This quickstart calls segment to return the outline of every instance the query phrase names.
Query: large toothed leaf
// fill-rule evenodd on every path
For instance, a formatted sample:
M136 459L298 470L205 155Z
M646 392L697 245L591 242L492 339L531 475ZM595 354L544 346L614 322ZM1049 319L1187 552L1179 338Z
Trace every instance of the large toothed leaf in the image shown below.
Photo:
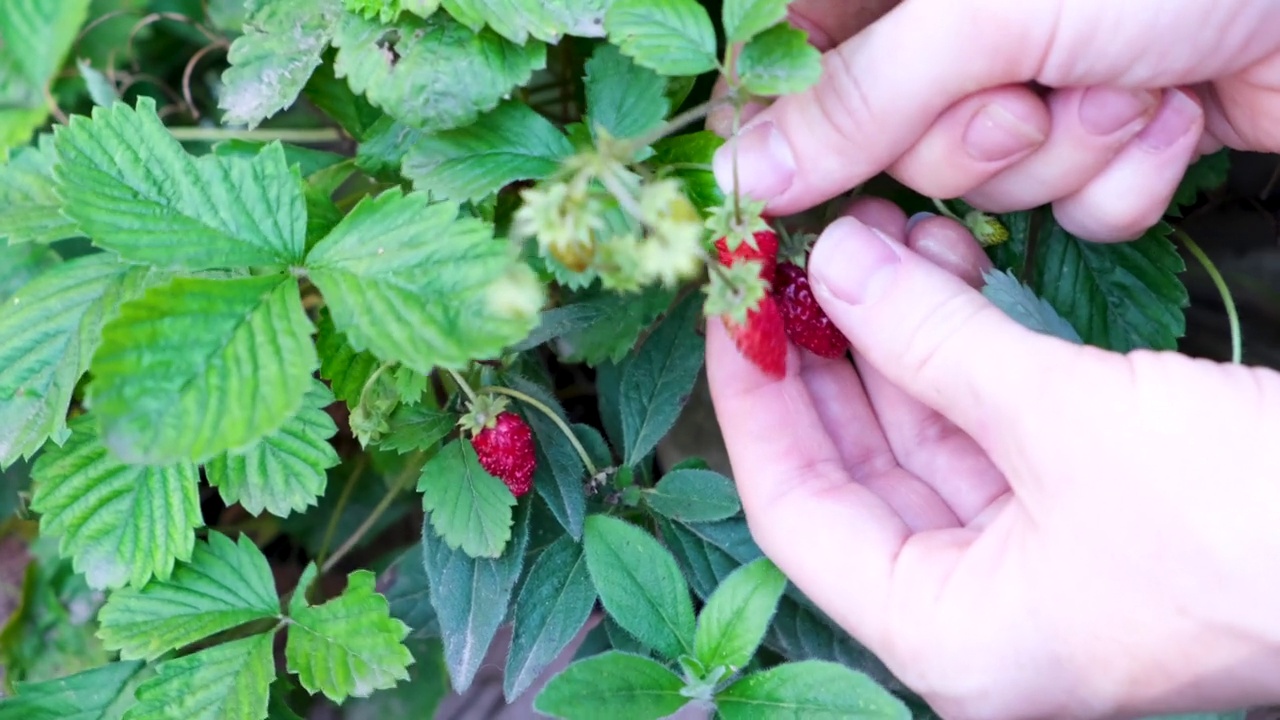
M211 485L217 487L226 504L238 503L251 514L258 515L266 511L281 518L293 512L302 512L316 503L325 490L328 469L338 465L341 459L329 441L337 432L337 425L325 409L334 402L333 393L320 381L313 382L298 412L279 429L240 453L224 453L206 464L206 474Z
M69 125L56 128L55 145L58 158L55 170L64 211L94 243L134 262L192 270L262 266L284 266L301 262L305 247L306 217L300 174L287 163L281 144L273 143L252 159L211 154L196 158L187 153L158 120L153 100L142 98L134 109L120 102L110 108L95 107L91 118L73 116Z
M523 102L504 103L465 127L424 136L413 145L404 159L403 174L414 183L416 189L430 191L437 199L458 201L479 200L514 181L543 178L556 171L562 159L572 153L573 147L561 131Z
M142 662L113 662L65 677L39 682L16 682L16 694L0 702L0 720L108 720L111 709L119 704L129 684L143 667Z
M695 0L615 0L607 12L605 26L610 41L619 46L623 53L631 57L640 65L670 76L697 75L713 69L717 66L715 30L706 9Z
M77 235L75 224L61 213L61 201L56 194L53 167L55 157L51 135L41 136L38 146L19 148L12 153L7 164L0 166L0 246L7 240L11 244L29 242L48 243Z
M507 39L523 45L530 36L546 42L556 42L564 35L602 38L604 17L610 0L448 0L442 0L443 7L456 19L474 30L479 30L486 25Z
M743 48L738 60L738 69L744 87L752 93L763 96L775 96L801 92L817 82L822 72L821 53L809 43L806 33L788 25L782 24L773 27L752 38Z
M157 676L143 683L136 692L138 703L125 714L124 720L261 720L266 717L271 683L275 677L271 633L263 633L219 645L157 665Z
M37 461L32 472L34 490L31 508L40 515L41 534L60 538L60 553L73 559L73 565L95 589L118 588L128 584L140 587L152 577L169 578L176 562L190 559L194 544L194 529L203 525L199 504L197 467L189 462L163 466L125 465L109 452L99 438L93 418L84 415L71 423L71 436L62 447L51 446Z
M459 549L472 557L500 557L511 536L515 498L502 480L491 475L481 466L474 449L468 441L458 439L448 444L423 467L417 490L423 493L423 506L428 515L431 528L450 548Z
M665 95L666 79L653 71L634 62L612 44L601 44L585 65L586 76L584 81L588 124L593 133L601 128L614 138L633 138L650 131L662 123L669 110L669 104Z
M21 457L30 458L49 437L60 443L66 438L65 417L77 382L86 370L99 341L104 320L112 315L121 301L139 293L151 275L144 269L125 266L106 253L98 253L61 263L25 286L0 307L0 410L0 467L6 467Z
M407 669L414 659L402 641L409 635L409 626L391 616L387 599L375 591L375 575L368 571L358 571L349 575L347 587L341 595L317 606L307 604L306 593L317 573L316 565L310 564L302 576L289 606L290 622L285 656L289 670L296 673L302 686L312 694L322 692L333 701L341 703L348 697L367 697L375 690L391 688L399 681L408 679Z
M236 543L223 534L211 532L206 542L197 543L190 561L179 565L167 580L154 579L141 588L120 590L111 595L99 614L99 636L108 650L120 650L122 658L152 660L170 650L178 649L217 633L254 620L274 617L279 614L279 603L271 570L261 552L246 534Z
M447 203L428 204L425 193L405 194L397 189L363 200L328 236L317 244L307 259L310 276L325 297L336 329L345 334L355 351L369 350L384 361L398 361L426 375L436 366L460 368L472 359L496 356L506 346L520 340L537 325L545 292L530 267L515 256L508 241L493 238L492 227L476 219L458 216L458 206Z
M516 87L527 83L533 72L546 66L546 45L532 40L521 47L486 29L476 33L441 12L424 19L405 14L391 27L348 13L333 42L339 49L334 66L336 76L345 79L354 91L365 94L371 102L407 125L431 132L460 127L497 106Z
M247 13L243 33L232 43L227 55L230 66L222 75L224 87L218 106L226 112L222 121L228 124L244 124L251 128L293 104L322 59L322 54L332 38L336 23L342 16L342 4L336 0L249 0L245 8Z
M123 459L135 462L164 463L184 460L201 463L224 452L244 450L260 439L279 430L301 407L319 360L310 336L314 329L302 306L295 280L286 274L228 279L179 278L123 306L118 317L107 325L91 366L94 378L89 388L89 403L101 423L105 443Z

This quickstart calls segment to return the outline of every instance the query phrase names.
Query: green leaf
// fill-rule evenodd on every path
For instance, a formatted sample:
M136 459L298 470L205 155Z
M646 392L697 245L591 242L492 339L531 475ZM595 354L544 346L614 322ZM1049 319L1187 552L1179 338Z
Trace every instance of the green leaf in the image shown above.
M1029 246L1035 251L1027 278L1029 286L1073 326L1085 343L1121 352L1139 349L1173 350L1186 328L1183 310L1188 304L1188 293L1178 276L1186 267L1174 244L1167 237L1170 228L1162 221L1136 241L1120 243L1094 243L1075 237L1055 223L1049 213L1041 211L1034 244L1030 243L1032 212L1023 212L1000 216L1012 236L1009 241L992 249L997 268L1023 270Z
M93 242L131 262L192 270L261 266L281 267L300 263L305 249L306 216L300 175L288 165L281 145L274 142L251 160L210 154L197 158L188 154L157 118L153 99L139 98L136 110L120 102L110 108L94 108L91 119L77 114L54 132L58 161L55 171L64 211Z
M690 701L683 693L684 681L669 669L651 659L616 651L610 651L575 662L551 679L535 699L534 708L538 713L566 720L593 720L606 717L612 720L653 720L673 715Z
M652 130L663 122L670 108L665 95L666 79L649 69L638 65L622 54L616 46L609 44L600 44L585 65L586 120L594 135L601 128L614 138L634 138Z
M465 693L470 686L499 628L506 619L516 584L521 576L529 532L529 505L526 501L517 518L512 540L500 558L474 558L449 546L424 527L422 547L424 565L430 586L443 591L431 593L431 601L439 621L449 674L456 693Z
M364 96L354 93L347 82L336 77L332 64L322 62L309 79L303 93L314 106L339 125L358 142L363 143L370 139L375 128L381 120L389 121L382 111L372 105Z
M808 720L910 720L912 714L903 703L868 677L839 664L821 661L805 661L776 666L766 671L744 677L717 694L715 701L720 715L727 720L772 720L779 717L802 717Z
M718 473L707 470L687 469L668 472L656 486L644 491L644 500L653 510L671 519L690 522L706 522L726 519L738 513L741 507L735 486L730 479Z
M345 335L335 327L327 306L318 313L316 345L320 360L320 376L328 381L336 397L352 408L359 404L365 384L382 363L369 352L357 352L350 344Z
M753 94L761 96L777 96L801 92L816 84L822 75L821 53L809 43L805 32L785 24L780 24L762 32L744 45L737 62L737 67L743 87Z
M717 65L715 31L706 9L694 0L615 0L607 12L605 26L609 40L640 65L669 76L696 75L715 69Z
M719 586L712 594L699 614L694 642L695 656L705 668L726 667L732 672L740 671L752 658L768 630L787 583L786 577L766 558L760 558L735 570Z
M477 32L486 25L499 34L515 43L525 44L530 36L546 42L557 42L565 34L586 37L601 37L605 10L610 0L558 0L554 2L544 2L540 0L443 0L444 8L457 20Z
M430 600L430 586L426 570L423 563L423 547L420 541L401 553L384 572L385 592L392 616L404 621L411 629L409 638L420 640L440 636L440 624Z
M79 58L76 64L78 72L85 84L87 91L95 105L102 106L109 106L120 100L116 85L101 71L93 67L89 61Z
M270 685L275 676L272 648L273 633L263 633L212 647L158 665L156 676L143 683L136 692L138 703L125 714L124 720L260 720L267 716Z
M447 669L444 663L442 642L437 638L407 641L415 662L409 669L409 680L398 684L395 688L378 692L369 697L350 700L342 706L342 720L387 720L391 718L419 718L425 719L437 717L437 710L450 691ZM415 559L414 564L420 565L419 559Z
M536 408L517 402L514 409L529 425L535 438L536 467L534 477L534 487L558 522L576 540L581 539L586 507L584 488L586 470L580 457L570 441L553 421ZM552 410L567 424L568 418L555 395L536 383L511 375L504 379L507 385L533 398Z
M316 577L317 567L313 562L305 570L290 603L289 612L290 617L285 654L289 671L298 674L300 684L312 695L319 692L340 705L347 697L368 697L373 691L394 687L398 681L408 680L407 668L414 660L403 642L409 632L408 626L390 615L388 600L375 591L375 574L362 570L349 574L347 587L341 595L317 606L308 605L305 591Z
M675 423L690 395L704 361L705 340L697 331L695 322L701 311L701 299L692 294L678 306L663 320L635 354L627 358L622 367L621 394L621 412L623 435L625 439L625 465L634 466L650 453Z
M102 427L104 442L123 459L130 462L165 463L180 461L204 462L226 451L239 452L281 429L300 409L319 361L310 334L315 330L303 308L295 280L286 274L225 279L179 278L122 306L118 317L104 327L102 343L93 358L87 399Z
M251 129L265 119L292 105L322 60L322 55L332 39L336 23L342 16L342 6L335 0L248 0L244 32L232 43L227 56L230 66L222 75L223 88L218 107L225 110L223 122L229 125L245 124Z
M194 544L194 529L204 525L199 505L197 467L190 463L161 466L127 465L115 458L100 441L92 416L82 416L71 423L71 436L62 447L50 446L34 464L32 509L40 515L41 534L61 537L60 554L73 558L74 566L95 589L141 586L153 576L168 580L176 562L190 560Z
M403 174L419 190L429 191L434 199L456 201L478 201L515 181L545 178L557 170L561 161L573 153L573 148L562 132L526 104L508 100L467 126L423 136L410 148L403 162Z
M587 569L581 546L568 536L562 536L541 553L533 565L515 603L512 639L505 670L503 688L508 704L531 686L545 670L574 639L585 624L595 603L596 593Z
M5 109L0 105L0 160L5 159L7 149L28 143L34 132L42 127L47 119L48 113L47 109L43 106L31 108L21 108Z
M326 488L327 470L338 465L341 459L329 441L337 432L337 425L325 409L336 400L331 391L321 382L312 380L300 410L277 431L263 438L243 452L225 453L210 460L205 469L209 484L218 488L223 501L229 505L238 503L249 513L256 516L266 511L279 517L286 517L292 512L302 512L317 503Z
M148 278L148 271L123 265L104 252L69 260L51 268L8 299L0 313L0 403L0 467L6 467L20 457L31 458L50 436L58 444L66 439L66 415L76 387L100 341L103 324L115 311L120 302L140 292Z
M107 720L108 710L122 698L128 685L143 667L142 662L114 662L66 677L35 683L15 682L16 696L0 700L0 720Z
M1214 153L1202 156L1188 168L1172 200L1168 214L1174 217L1181 217L1183 208L1196 202L1200 194L1217 189L1227 182L1231 159L1230 149L1224 148Z
M982 292L990 301L1019 323L1034 331L1051 335L1075 343L1082 342L1074 327L1059 315L1054 307L1017 279L1011 271L990 270L984 274L984 285Z
M18 245L6 245L0 242L0 305L11 299L21 288L45 272L61 263L62 259L51 247L30 244ZM0 318L9 313L10 308L3 308L4 312L0 314Z
M556 345L558 353L565 362L574 363L583 362L594 367L607 360L619 362L629 354L642 332L670 306L677 294L659 285L651 285L635 293L623 294L594 289L578 296L576 306L581 307L580 312L593 311L597 314L591 322L585 322L563 333Z
M0 17L0 77L5 79L0 86L0 148L0 160L4 159L7 149L27 142L31 132L43 123L48 114L45 94L65 60L87 15L90 0L69 0L53 3L42 0L8 0Z
M76 225L61 212L62 203L55 191L54 166L55 156L52 136L41 135L38 146L21 147L13 152L8 163L0 167L0 246L6 238L10 244L31 242L48 243L77 235Z
M546 45L532 41L522 46L512 43L487 29L476 33L439 12L426 19L405 15L389 27L348 13L333 42L339 49L334 66L336 77L345 78L355 92L365 94L372 103L406 124L432 133L472 123L479 114L493 109L516 87L527 83L533 72L546 66Z
M523 340L511 347L512 352L522 352L530 350L570 332L579 332L592 326L601 314L600 309L587 303L575 303L568 305L547 309L542 312L537 327Z
M358 167L368 173L399 182L400 173L404 158L413 146L428 133L384 115L369 128L364 139L357 149L356 162Z
M715 151L724 144L724 139L710 131L697 131L662 139L653 146L655 153L648 163L680 179L687 197L703 214L709 214L711 210L724 204L725 196L714 177L711 166ZM678 167L670 169L673 164Z
M501 555L511 536L515 498L502 480L491 475L481 466L474 449L468 441L456 439L444 447L423 468L417 489L423 494L423 508L428 514L431 528L450 548L459 549L470 556L495 558Z
M456 415L450 412L422 405L403 406L402 404L392 415L389 421L391 430L380 444L381 448L394 451L402 454L417 450L432 450L456 427L458 419Z
M459 369L473 359L497 356L506 345L519 341L535 326L546 293L529 266L520 261L508 241L493 238L492 227L474 218L458 217L458 206L447 203L428 204L425 193L403 194L398 188L362 200L334 231L313 249L307 260L310 276L325 297L337 329L345 333L354 350L368 350L384 361L398 361L426 375L437 366Z
M108 650L119 650L123 659L153 660L165 653L250 621L279 616L279 604L272 573L265 558L246 534L236 542L218 532L210 532L206 542L197 543L189 561L178 566L167 580L154 579L141 588L119 590L111 595L99 614L100 636Z
M668 658L674 658L691 651L695 624L692 604L685 581L673 557L655 538L639 528L624 521L604 515L591 515L586 519L583 544L590 574L606 611L627 631Z
M722 23L728 44L745 43L763 31L783 21L786 17L788 0L725 0L722 7Z

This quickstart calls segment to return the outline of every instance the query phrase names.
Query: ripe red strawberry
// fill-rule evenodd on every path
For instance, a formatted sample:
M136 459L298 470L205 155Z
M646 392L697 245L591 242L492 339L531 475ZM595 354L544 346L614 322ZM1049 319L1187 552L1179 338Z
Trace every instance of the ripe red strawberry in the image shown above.
M793 263L780 263L777 271L778 275L774 290L787 335L795 344L821 357L832 358L842 357L850 347L848 341L823 310L812 293L806 271Z
M725 322L726 329L741 353L767 374L776 378L784 378L786 367L786 334L782 315L777 302L773 296L765 295L757 308L748 313L745 325L739 325L726 317Z
M728 250L727 238L723 237L716 240L715 245L720 263L725 266L731 266L738 259L759 260L764 264L760 275L770 285L774 282L779 248L779 239L777 234L771 230L762 230L753 234L755 245L754 249L748 242L742 242L732 251Z
M488 473L502 480L517 498L530 491L536 463L533 434L522 418L510 411L502 411L494 418L491 425L487 425L471 438L471 443L477 454L480 463Z

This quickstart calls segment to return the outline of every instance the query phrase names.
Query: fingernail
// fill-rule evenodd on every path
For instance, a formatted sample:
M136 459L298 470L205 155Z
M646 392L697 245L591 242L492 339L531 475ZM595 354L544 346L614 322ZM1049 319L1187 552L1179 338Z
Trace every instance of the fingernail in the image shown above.
M732 152L736 143L738 150L738 184L741 193L757 201L768 201L786 191L793 181L795 169L794 157L786 140L771 122L766 121L747 128L736 137L726 142L718 149L713 158L714 175L722 191L728 193L732 191L734 184Z
M922 211L914 214L907 219L905 230L909 234L920 222L938 216L934 213L926 211Z
M1081 97L1078 113L1081 126L1091 134L1099 136L1111 135L1132 124L1146 115L1159 104L1160 98L1158 93L1148 90L1131 90L1107 87L1093 87L1086 90Z
M1012 114L997 103L987 105L973 117L964 134L963 141L967 151L974 159L984 162L994 162L1006 160L1029 151L1043 143L1046 137L1042 131Z
M810 279L814 292L853 306L871 303L881 296L893 280L901 258L894 244L887 236L851 217L845 217L833 222L819 238L808 261Z
M1172 146L1199 125L1203 112L1199 104L1184 92L1177 90L1169 90L1165 102L1152 121L1137 136L1138 143L1147 150L1154 152L1160 152Z

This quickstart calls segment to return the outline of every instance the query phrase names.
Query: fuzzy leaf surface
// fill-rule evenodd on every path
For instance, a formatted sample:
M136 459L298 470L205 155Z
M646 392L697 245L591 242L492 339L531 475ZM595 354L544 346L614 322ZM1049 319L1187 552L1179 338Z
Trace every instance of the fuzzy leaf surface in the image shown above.
M867 676L839 664L822 661L805 661L783 664L738 680L716 696L717 709L725 720L769 720L782 716L821 720L911 720L911 712L903 703Z
M671 519L688 522L707 522L727 519L740 511L741 505L735 486L729 478L710 470L682 469L666 473L655 487L644 491L644 500L655 511Z
M706 9L695 0L615 0L607 12L605 26L609 40L640 65L667 76L696 75L715 69L717 63L715 30Z
M1011 271L1002 271L992 270L984 274L985 284L981 291L990 301L1011 317L1029 329L1058 337L1071 342L1080 343L1081 339L1073 326L1060 316L1054 307L1015 277Z
M221 533L211 532L207 541L197 542L190 561L178 565L168 580L154 579L141 588L119 590L111 595L99 614L99 636L109 650L120 650L122 658L152 660L165 653L250 621L279 616L279 603L272 573L262 553L247 535L242 535L237 543Z
M262 633L211 647L195 653L161 663L157 667L157 675L140 685L135 694L139 702L125 714L124 720L260 720L266 717L271 683L275 677L271 633Z
M251 159L216 155L192 156L170 134L156 114L154 101L143 97L134 109L120 102L110 108L96 107L90 119L78 114L54 132L58 162L54 169L66 213L93 242L131 262L192 270L262 266L288 266L301 262L305 249L306 215L300 175L287 162L282 146L276 142Z
M255 517L265 511L279 517L286 517L293 512L302 512L317 503L326 488L327 470L338 465L341 459L329 441L338 431L337 425L325 409L336 400L329 388L314 379L299 411L279 429L240 453L224 453L208 462L205 469L210 484L218 488L221 496L228 505L238 503Z
M519 260L505 240L495 239L490 226L474 218L458 217L458 206L448 203L428 204L425 193L403 194L394 189L364 200L324 239L317 244L306 261L311 277L326 298L336 328L344 333L355 351L368 350L383 361L396 361L427 375L437 366L460 368L472 359L496 356L506 345L519 341L536 326L544 292L530 267Z
M47 244L62 239L75 236L77 232L75 224L61 213L62 202L56 194L53 170L55 155L51 136L45 135L40 138L38 145L18 148L11 155L8 163L0 166L0 245L6 240L11 244L30 242Z
M674 424L688 399L704 362L705 342L696 330L695 318L701 311L700 299L691 295L663 320L638 350L623 363L620 391L622 428L625 441L626 465L635 465L651 452Z
M536 698L534 706L539 713L564 720L589 720L605 717L615 720L651 720L671 716L690 701L681 691L685 682L670 670L652 659L617 651L609 651L576 662L552 678Z
M723 666L735 673L749 663L767 632L787 583L786 577L766 558L760 558L735 570L719 584L699 613L694 643L695 655L701 664L708 669Z
M491 475L481 466L474 449L467 440L458 439L449 443L424 466L417 488L423 494L423 508L428 514L431 529L451 548L459 549L469 556L495 558L501 555L511 536L515 498L502 480Z
M76 571L84 573L91 587L116 589L126 585L141 586L153 577L169 579L176 562L191 558L195 539L194 530L203 525L198 496L198 471L194 464L184 463L162 466L127 465L115 457L101 441L92 417L85 415L70 423L71 436L62 447L51 446L39 457L32 471L34 490L32 509L40 514L41 534L60 537L60 554L72 558Z
M125 461L151 463L204 462L226 451L241 451L278 430L299 411L319 363L311 336L315 329L303 310L295 279L287 275L264 275L226 279L180 277L122 306L119 315L103 329L103 340L90 365L94 378L88 389L89 403L102 426L104 442Z

